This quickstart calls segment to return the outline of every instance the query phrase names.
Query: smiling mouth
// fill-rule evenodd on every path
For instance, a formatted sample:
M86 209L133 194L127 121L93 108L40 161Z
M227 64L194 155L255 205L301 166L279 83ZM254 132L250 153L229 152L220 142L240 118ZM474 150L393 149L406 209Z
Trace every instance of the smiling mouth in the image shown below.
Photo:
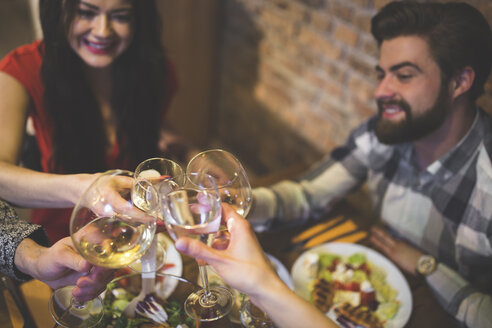
M390 119L398 118L402 115L405 115L406 111L405 110L401 105L394 103L379 103L378 105L380 117Z
M91 52L98 53L107 53L111 51L114 46L114 42L92 42L86 39L83 39L83 43Z
M392 105L388 106L383 106L383 112L392 115L390 114L395 114L399 112L403 111L401 107L395 105Z

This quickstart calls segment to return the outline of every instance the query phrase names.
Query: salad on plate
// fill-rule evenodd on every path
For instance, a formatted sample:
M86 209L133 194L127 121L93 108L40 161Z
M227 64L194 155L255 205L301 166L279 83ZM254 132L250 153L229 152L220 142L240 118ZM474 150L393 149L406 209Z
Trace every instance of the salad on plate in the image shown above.
M408 285L401 273L391 262L378 253L363 246L352 244L335 243L323 245L308 251L301 255L293 266L292 273L296 292L314 305L343 327L399 328L404 326L410 315L412 302Z
M101 328L125 328L129 327L150 328L191 328L195 327L195 321L187 315L183 307L183 300L177 297L162 298L164 293L159 292L166 289L169 289L164 286L167 282L173 282L180 277L165 275L157 275L157 285L162 285L156 287L156 293L148 295L137 307L135 318L129 318L123 314L125 308L138 293L139 289L139 285L138 281L139 275L134 273L129 275L122 276L109 283L106 290L103 303L104 309L104 316L96 327ZM145 307L150 308L150 316L146 311ZM181 283L188 283L183 279Z
M148 328L190 328L195 327L194 321L187 316L183 307L184 300L197 286L181 277L183 265L179 252L175 249L174 244L164 233L157 233L157 237L160 244L165 246L166 252L166 263L156 272L154 293L145 298L141 305L141 315L137 311L135 318L128 318L122 313L127 305L139 294L141 287L141 274L133 271L129 268L118 270L115 274L115 278L107 287L103 295L104 317L96 327L121 328L131 327ZM145 307L151 305L157 308L155 317L145 312Z

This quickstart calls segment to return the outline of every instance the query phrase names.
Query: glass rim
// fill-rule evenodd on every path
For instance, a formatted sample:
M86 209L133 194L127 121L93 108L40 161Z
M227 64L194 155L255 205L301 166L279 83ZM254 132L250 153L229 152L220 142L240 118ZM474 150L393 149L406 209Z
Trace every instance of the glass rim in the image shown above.
M178 169L182 172L184 172L184 171L180 164L172 160L166 158L160 157L151 157L153 158L149 158L139 163L136 168L134 173L138 177L142 170L142 167L146 164L153 162L158 162L156 161L162 162L166 162L170 164L175 167L180 168Z
M234 160L238 165L244 169L242 164L236 156L230 152L226 150L218 148L214 148L216 149L211 149L205 150L193 156L189 161L187 165L186 170L188 173L191 164L193 161L199 157L204 156L205 154L214 152L226 154L234 159Z

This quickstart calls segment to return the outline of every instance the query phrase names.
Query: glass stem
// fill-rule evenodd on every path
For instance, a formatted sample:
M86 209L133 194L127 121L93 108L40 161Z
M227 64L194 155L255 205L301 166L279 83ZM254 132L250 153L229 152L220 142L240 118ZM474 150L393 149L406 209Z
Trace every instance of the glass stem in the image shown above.
M199 265L199 270L202 282L203 287L205 291L204 296L206 299L206 301L212 301L211 296L210 288L209 287L207 271L206 265Z
M76 300L72 298L72 301L70 305L65 311L69 310L71 307L75 307L77 309L81 309L85 307L85 302L76 301Z

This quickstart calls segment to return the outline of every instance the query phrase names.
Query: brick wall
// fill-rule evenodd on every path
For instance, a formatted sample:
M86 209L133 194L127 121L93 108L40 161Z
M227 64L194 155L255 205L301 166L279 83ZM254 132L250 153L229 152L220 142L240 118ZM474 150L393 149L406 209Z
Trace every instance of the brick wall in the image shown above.
M217 113L217 137L225 147L236 153L254 173L262 174L302 163L310 163L327 153L336 145L343 142L352 128L374 113L376 109L372 94L375 84L374 67L377 62L378 49L369 31L371 17L389 0L225 0L224 5L224 20L221 32ZM492 20L492 8L489 0L469 0L470 4L474 5ZM492 110L492 86L489 82L487 95L480 100L480 104Z

